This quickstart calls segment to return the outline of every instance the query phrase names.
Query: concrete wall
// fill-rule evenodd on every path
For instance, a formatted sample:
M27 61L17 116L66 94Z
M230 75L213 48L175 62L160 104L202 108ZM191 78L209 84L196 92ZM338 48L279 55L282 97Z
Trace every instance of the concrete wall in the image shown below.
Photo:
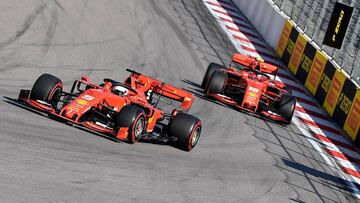
M248 1L238 0L234 0L234 2L237 6L246 16L257 30L264 38L267 43L274 49L276 48L285 20L284 16L274 10L272 5L268 1L264 0L254 0Z

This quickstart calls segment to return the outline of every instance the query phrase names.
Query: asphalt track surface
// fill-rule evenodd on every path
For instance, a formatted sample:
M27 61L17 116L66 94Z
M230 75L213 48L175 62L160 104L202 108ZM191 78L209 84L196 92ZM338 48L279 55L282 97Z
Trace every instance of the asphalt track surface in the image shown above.
M337 174L337 170L327 165L318 153L294 125L283 126L233 110L204 98L198 85L209 62L229 63L234 48L219 28L201 1L195 0L79 1L8 1L2 0L0 11L0 97L0 200L6 202L200 202L356 202L346 182ZM203 121L202 137L194 150L188 153L166 145L142 142L132 145L120 142L54 121L19 107L14 101L20 88L30 88L37 77L43 73L51 73L61 78L68 90L74 80L85 74L98 83L104 76L122 80L129 74L124 70L129 67L193 92L197 97L191 112Z

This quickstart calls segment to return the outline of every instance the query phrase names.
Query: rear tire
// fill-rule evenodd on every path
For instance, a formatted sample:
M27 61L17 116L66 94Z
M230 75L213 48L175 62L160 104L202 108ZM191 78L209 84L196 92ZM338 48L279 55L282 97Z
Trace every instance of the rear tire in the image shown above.
M222 71L215 71L212 75L205 89L205 94L217 94L221 93L225 85L227 78L227 73Z
M129 128L128 129L128 142L132 144L138 141L141 137L145 130L146 124L145 115L144 110L138 107L133 105L129 105L122 108L116 115L114 120L115 122L115 127L116 133L120 128L125 127Z
M216 70L225 69L226 69L225 67L219 64L215 63L210 63L207 69L203 78L203 80L201 84L201 86L204 90L209 80L212 75Z
M175 146L182 150L187 151L191 151L196 145L200 137L201 131L201 126L202 128L201 122L199 119L189 114L183 113L178 113L172 121L169 128L169 135L177 138L178 139L174 142Z
M286 120L285 124L290 124L292 118L294 113L296 102L296 98L293 96L285 94L286 95L283 95L280 102L278 106L278 111L281 116Z
M31 100L41 100L53 105L56 104L60 97L63 86L62 81L58 78L52 75L48 74L42 74L36 81L33 86L31 90L30 97Z

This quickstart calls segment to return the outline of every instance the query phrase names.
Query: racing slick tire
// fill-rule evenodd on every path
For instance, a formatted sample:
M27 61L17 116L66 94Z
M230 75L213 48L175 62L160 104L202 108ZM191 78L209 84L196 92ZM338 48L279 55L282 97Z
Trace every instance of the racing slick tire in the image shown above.
M205 94L216 94L221 93L223 89L227 79L227 73L225 72L219 71L215 71L210 78L207 85L205 89Z
M32 88L30 94L30 99L33 100L41 100L53 105L56 104L60 97L62 90L63 86L62 81L58 78L52 75L48 74L43 74L37 79Z
M196 145L200 137L202 125L200 120L197 118L189 114L183 113L178 113L175 117L170 124L169 131L169 136L175 137L176 139L173 144L180 149L186 151L191 151Z
M290 124L292 118L294 113L296 102L296 98L293 96L285 94L285 95L282 96L278 106L278 111L281 116L286 120L285 122L286 124Z
M124 107L116 114L116 115L114 120L116 133L120 128L124 127L128 128L128 142L132 144L138 141L144 133L146 124L145 114L144 110L139 107L133 105L129 105Z
M225 67L219 64L215 63L210 63L207 69L203 78L203 80L201 84L201 86L204 90L206 86L213 73L217 70L223 69L227 69Z

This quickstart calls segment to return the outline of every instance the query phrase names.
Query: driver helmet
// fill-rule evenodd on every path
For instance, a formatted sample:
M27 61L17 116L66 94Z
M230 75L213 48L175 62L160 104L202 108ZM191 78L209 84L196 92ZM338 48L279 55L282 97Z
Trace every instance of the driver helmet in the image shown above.
M113 93L119 95L119 96L123 96L127 95L128 91L128 89L124 87L120 86L114 86L112 90L113 90Z

